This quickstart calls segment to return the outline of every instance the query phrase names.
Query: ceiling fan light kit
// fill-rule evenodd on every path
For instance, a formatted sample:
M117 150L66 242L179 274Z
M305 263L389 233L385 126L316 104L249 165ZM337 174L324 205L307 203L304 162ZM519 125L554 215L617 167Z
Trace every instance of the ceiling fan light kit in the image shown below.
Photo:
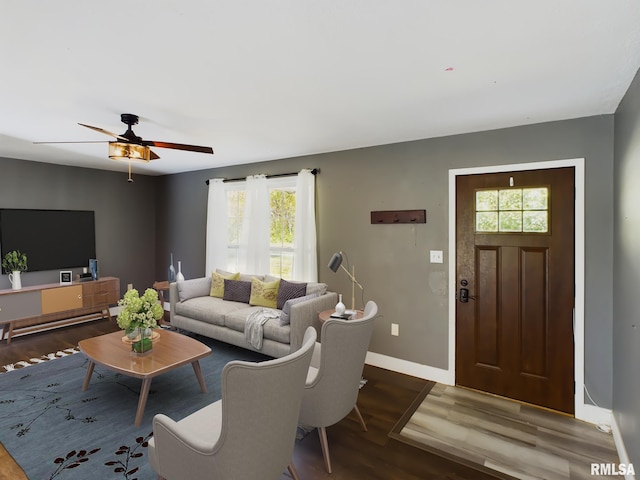
M144 163L148 163L151 159L151 149L147 146L133 144L120 142L109 142L108 155L112 160L134 161Z

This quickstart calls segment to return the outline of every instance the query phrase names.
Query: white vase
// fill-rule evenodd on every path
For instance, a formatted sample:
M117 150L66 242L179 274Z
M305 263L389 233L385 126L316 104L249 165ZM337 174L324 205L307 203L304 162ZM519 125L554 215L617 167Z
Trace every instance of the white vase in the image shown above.
M21 283L21 271L14 271L8 275L12 286L13 291L14 290L18 290L22 288Z
M335 309L335 313L339 315L343 315L344 314L346 310L346 306L345 305L342 301L342 294L339 294L339 302L336 304Z
M185 278L181 271L181 261L178 261L178 271L175 278L176 280L176 282L183 281L185 280Z

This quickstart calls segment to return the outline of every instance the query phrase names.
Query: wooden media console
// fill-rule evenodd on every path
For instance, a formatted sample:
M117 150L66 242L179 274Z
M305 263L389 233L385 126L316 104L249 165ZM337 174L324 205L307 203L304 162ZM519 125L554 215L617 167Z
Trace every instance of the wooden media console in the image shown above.
M113 277L105 277L95 281L74 282L70 285L50 284L27 287L17 290L0 290L0 323L2 327L2 335L0 339L4 339L6 334L7 344L15 336L84 322L97 319L110 317L109 307L117 304L120 297L120 279Z

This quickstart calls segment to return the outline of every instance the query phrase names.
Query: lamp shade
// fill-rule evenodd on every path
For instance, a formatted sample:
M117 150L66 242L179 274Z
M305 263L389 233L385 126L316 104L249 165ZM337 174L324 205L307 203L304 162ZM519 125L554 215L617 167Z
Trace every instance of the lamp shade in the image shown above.
M335 274L342 263L343 257L341 252L336 252L332 257L328 265L328 269L329 267Z
M108 157L114 160L135 161L147 163L151 160L151 152L148 146L134 144L122 142L109 142L109 146Z

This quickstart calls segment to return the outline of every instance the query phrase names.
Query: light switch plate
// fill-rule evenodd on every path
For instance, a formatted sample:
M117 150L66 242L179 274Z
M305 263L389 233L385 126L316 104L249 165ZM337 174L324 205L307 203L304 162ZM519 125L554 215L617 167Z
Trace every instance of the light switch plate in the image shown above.
M431 250L430 253L430 263L443 263L443 251L435 250Z

